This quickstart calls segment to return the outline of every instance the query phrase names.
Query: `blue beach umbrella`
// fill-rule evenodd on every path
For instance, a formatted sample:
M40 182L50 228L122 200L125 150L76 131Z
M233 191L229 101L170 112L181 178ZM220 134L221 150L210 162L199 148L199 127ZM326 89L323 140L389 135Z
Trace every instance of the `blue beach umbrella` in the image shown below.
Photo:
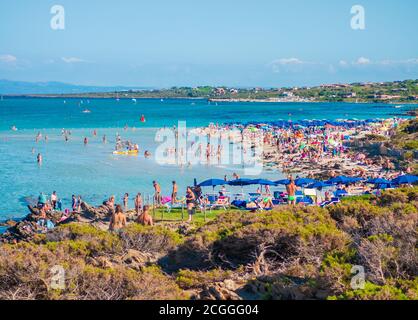
M200 187L207 187L209 186L216 187L214 186L225 185L229 183L225 181L220 179L209 179L199 184Z
M391 184L391 181L381 178L377 178L373 179L370 179L365 182L369 184L380 185L386 185Z
M418 176L410 175L402 175L404 176L399 176L399 177L393 180L392 181L393 184L401 185L402 184L414 184L418 182Z
M278 185L288 185L290 184L290 180L288 179L285 179L281 180L275 181L275 184Z
M318 181L314 183L310 185L309 184L309 188L320 188L329 187L332 185L330 184L325 181Z
M332 184L347 184L352 183L348 177L344 176L339 176L334 178L333 178L327 181L327 183Z
M357 177L348 177L348 178L351 184L352 183L356 183L364 180L363 178Z
M252 179L252 184L256 185L259 184L257 185L262 185L266 186L264 185L275 186L276 184L276 183L272 181L264 179L254 179L253 181Z
M317 182L316 180L308 178L299 178L295 180L295 184L300 187L302 187Z
M253 185L252 180L248 179L238 179L236 180L232 180L228 182L229 185L234 186L241 186L241 191L243 194L243 186Z
M235 179L237 180L232 180L228 182L229 185L234 186L245 186L255 184L251 182L253 181L249 179Z

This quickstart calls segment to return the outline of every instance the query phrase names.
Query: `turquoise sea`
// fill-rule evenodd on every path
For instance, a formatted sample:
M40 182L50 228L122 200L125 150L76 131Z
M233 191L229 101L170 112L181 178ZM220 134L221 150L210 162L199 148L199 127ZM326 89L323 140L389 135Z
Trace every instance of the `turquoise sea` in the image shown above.
M187 121L187 127L205 126L211 123L220 123L236 121L271 121L281 119L353 119L388 118L417 107L409 105L397 110L393 105L373 104L321 103L255 103L227 102L209 103L205 100L172 100L146 99L135 102L129 99L92 99L88 100L53 98L13 98L5 97L0 103L0 220L21 217L27 214L26 206L28 199L36 198L40 191L50 194L55 189L67 208L72 194L80 195L87 201L93 204L99 204L107 197L113 194L120 200L125 191L129 193L132 199L138 191L146 195L152 193L152 180L160 181L164 194L169 194L172 180L176 180L181 190L192 184L195 177L199 181L213 177L221 178L226 174L230 177L233 172L241 173L242 168L234 166L215 166L197 165L192 167L162 166L156 163L153 158L145 159L142 154L138 157L122 157L112 155L116 133L139 144L141 151L148 150L153 153L157 145L154 139L157 129L165 126L171 127L181 121ZM264 171L260 177L279 180L282 176L280 172ZM61 134L61 128L72 130L71 140L66 143ZM48 143L43 140L35 144L35 137L38 132L48 136ZM44 159L42 167L37 165L36 155L40 151ZM146 123L142 123L138 120L143 113L147 119ZM89 144L85 147L82 140L85 136L89 137ZM101 138L106 133L109 143L103 144ZM11 131L11 126L16 126L18 131ZM97 129L97 137L93 137L92 132ZM122 128L126 125L131 128L126 131ZM82 113L86 108L92 113Z

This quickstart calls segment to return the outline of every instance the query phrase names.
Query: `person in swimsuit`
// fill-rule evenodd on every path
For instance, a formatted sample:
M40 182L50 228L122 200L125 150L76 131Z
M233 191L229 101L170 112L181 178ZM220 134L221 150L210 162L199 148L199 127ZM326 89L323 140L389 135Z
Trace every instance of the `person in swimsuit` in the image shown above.
M289 204L294 205L296 205L296 193L297 187L295 184L293 177L291 177L290 180L290 184L286 186L286 188L288 195L288 200Z
M118 232L119 231L126 226L126 218L125 214L124 214L121 206L117 204L115 212L113 213L110 221L109 230L112 231Z
M176 181L174 181L172 182L173 186L172 193L171 197L173 205L175 202L176 204L177 199L178 187L176 183Z
M41 165L43 160L42 154L40 153L38 153L37 157L37 161L39 165Z
M138 215L142 212L142 203L143 205L142 197L141 193L138 193L135 198L135 210Z
M154 198L156 204L158 207L161 203L161 188L159 184L155 181L153 181L153 186L155 191Z
M126 192L123 198L124 210L126 211L128 210L129 194L127 193Z
M51 204L54 211L56 208L57 202L57 198L56 191L54 191L51 196Z
M195 202L196 198L195 195L190 187L188 187L186 193L186 201L187 209L189 217L188 222L190 222L192 221L192 217L194 213Z
M154 225L152 217L149 213L149 208L151 208L147 205L143 207L143 212L140 216L139 214L137 221L136 219L136 222L145 226L152 226Z

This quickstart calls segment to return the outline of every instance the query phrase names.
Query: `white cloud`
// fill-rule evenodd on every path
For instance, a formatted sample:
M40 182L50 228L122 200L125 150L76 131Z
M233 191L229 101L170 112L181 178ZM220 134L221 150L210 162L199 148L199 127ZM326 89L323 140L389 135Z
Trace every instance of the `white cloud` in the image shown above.
M361 65L367 65L371 63L371 60L367 58L363 57L359 57L361 58L358 58L356 62L354 62L354 64Z
M283 58L275 60L270 64L277 65L295 65L304 64L305 62L297 58Z
M63 57L60 59L66 63L79 63L86 62L86 61L80 58L74 57Z
M17 61L17 58L15 56L8 54L3 54L5 55L0 55L0 62L9 63L13 63Z

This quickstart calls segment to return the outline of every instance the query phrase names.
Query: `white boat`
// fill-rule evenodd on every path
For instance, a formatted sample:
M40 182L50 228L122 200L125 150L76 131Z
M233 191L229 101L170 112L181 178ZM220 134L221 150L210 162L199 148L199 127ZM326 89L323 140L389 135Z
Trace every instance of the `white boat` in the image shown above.
M81 112L83 113L91 113L91 111L87 109L86 109Z
M399 109L403 107L404 106L398 105L393 108L398 109Z
M135 103L137 103L137 99L133 98L132 101Z

